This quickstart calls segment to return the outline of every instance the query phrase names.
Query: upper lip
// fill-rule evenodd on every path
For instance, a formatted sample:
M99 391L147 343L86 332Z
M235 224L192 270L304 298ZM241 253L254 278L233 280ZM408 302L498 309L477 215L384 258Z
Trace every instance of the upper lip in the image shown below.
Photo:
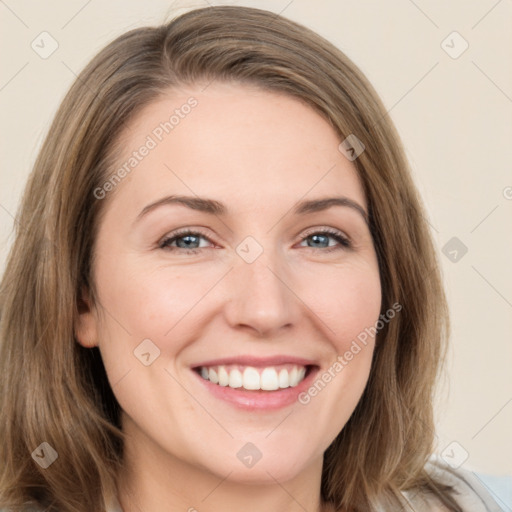
M313 360L287 355L279 355L268 357L260 357L245 355L240 356L228 357L205 361L192 365L192 368L207 367L225 365L236 365L258 367L262 367L275 366L285 364L293 364L303 366L310 366L318 364Z

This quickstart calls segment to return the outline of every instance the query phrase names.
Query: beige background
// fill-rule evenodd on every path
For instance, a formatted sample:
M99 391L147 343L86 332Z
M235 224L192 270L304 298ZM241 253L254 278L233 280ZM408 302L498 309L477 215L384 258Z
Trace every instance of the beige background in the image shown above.
M10 245L16 209L33 160L59 102L77 74L98 50L122 32L141 25L162 23L170 12L178 13L190 6L236 4L266 8L311 27L339 47L364 71L381 96L404 141L416 181L427 205L433 234L439 250L452 314L453 341L448 367L448 377L439 394L438 419L438 451L463 467L493 474L512 474L512 370L512 169L512 4L511 0L450 1L323 1L292 0L228 2L205 1L111 0L104 2L81 0L44 2L7 0L0 2L0 43L5 52L0 76L1 136L0 209L0 269L2 273ZM30 45L45 30L58 42L58 50L43 60ZM441 250L455 236L469 250L454 263ZM464 39L470 46L457 58L451 58L464 47ZM47 38L45 48L51 48Z

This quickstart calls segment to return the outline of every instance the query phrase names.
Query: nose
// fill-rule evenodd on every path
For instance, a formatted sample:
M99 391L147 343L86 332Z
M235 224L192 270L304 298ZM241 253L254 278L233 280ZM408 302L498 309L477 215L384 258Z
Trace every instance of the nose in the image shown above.
M241 258L236 261L234 269L229 273L228 282L230 300L225 303L225 315L232 328L251 331L261 337L275 336L282 330L296 324L300 313L300 301L293 291L293 285L289 270L284 262L279 260L275 253L270 251L264 251L256 260L250 263Z

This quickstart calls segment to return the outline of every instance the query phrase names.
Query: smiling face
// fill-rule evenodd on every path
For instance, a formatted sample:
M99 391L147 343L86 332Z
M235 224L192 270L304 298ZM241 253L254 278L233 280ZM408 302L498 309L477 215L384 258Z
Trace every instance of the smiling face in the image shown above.
M269 482L270 476L282 482L321 466L323 452L347 422L363 392L370 370L374 342L372 338L340 369L339 356L350 350L355 337L378 320L381 303L380 277L375 249L365 217L366 200L353 163L338 150L340 140L327 122L309 107L291 97L244 86L212 83L203 93L200 87L174 91L145 108L122 137L123 155L116 170L131 159L132 168L110 194L96 240L93 274L99 302L81 314L76 330L81 345L99 346L112 389L123 411L123 428L129 437L125 451L132 464L143 468L145 458L155 467L187 466L235 481ZM337 197L323 209L314 200ZM317 392L308 392L317 382Z

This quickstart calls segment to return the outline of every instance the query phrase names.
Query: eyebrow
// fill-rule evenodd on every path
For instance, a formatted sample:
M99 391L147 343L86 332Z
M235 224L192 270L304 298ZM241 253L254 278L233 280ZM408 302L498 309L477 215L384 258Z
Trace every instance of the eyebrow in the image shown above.
M170 195L162 198L144 207L137 217L136 222L155 209L164 205L177 204L182 205L194 210L218 216L224 216L229 213L228 208L222 203L216 200L206 198L178 195ZM363 218L367 225L369 223L368 214L362 206L352 199L342 196L337 197L329 197L311 200L304 200L295 204L292 210L293 215L304 215L326 210L334 206L348 207L358 212Z

